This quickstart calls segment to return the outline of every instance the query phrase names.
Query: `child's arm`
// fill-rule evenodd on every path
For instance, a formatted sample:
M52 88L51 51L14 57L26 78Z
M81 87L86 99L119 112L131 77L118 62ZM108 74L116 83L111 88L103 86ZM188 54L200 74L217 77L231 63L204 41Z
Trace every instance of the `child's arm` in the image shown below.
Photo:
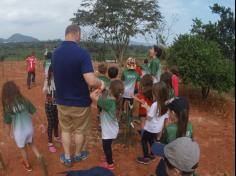
M96 105L99 98L99 96L101 92L101 90L98 89L94 90L94 91L90 93L90 97L94 103L95 101Z
M36 120L39 125L39 127L42 133L45 133L46 129L45 131L45 127L43 123L39 117L38 113L37 112L33 114L32 117L36 119Z
M151 107L145 102L144 103L143 102L141 106L146 109L147 113L149 111Z

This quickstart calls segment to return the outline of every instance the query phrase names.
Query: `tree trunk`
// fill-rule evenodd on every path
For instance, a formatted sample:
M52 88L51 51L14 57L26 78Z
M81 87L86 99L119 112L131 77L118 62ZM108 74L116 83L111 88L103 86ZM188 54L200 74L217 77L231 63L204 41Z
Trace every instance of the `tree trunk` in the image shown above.
M202 97L203 99L207 99L208 96L210 91L210 87L206 86L208 87L202 87Z

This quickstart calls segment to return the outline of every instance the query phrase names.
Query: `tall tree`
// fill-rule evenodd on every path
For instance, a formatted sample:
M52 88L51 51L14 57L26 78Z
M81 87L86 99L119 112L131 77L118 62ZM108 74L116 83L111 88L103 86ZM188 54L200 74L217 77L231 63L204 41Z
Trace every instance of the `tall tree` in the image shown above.
M153 30L158 28L158 24L162 18L159 8L157 0L144 0L146 1L138 0L83 0L81 6L75 14L74 13L74 18L71 19L73 23L78 24L82 26L89 26L96 30L96 33L93 37L104 40L105 42L110 44L115 53L116 57L120 62L123 60L123 56L130 42L130 38L138 34L144 35L153 31Z
M203 35L206 40L211 40L216 42L219 44L223 54L227 58L234 60L235 54L235 18L234 14L231 10L230 8L226 8L217 4L215 4L209 8L213 11L211 12L217 14L221 17L220 18L217 22L213 23L211 21L207 24L203 24L201 20L197 18L193 20L194 24L193 24L191 32L194 34L198 34Z

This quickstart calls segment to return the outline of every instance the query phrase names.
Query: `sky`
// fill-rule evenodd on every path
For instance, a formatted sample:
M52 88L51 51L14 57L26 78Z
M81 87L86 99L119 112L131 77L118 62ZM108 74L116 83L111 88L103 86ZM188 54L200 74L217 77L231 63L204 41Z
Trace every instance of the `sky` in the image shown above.
M37 38L40 40L44 40L63 39L66 26L70 24L70 18L72 18L74 13L77 11L82 0L13 0L0 0L0 38L6 39L15 33L19 33ZM235 0L159 0L160 10L168 25L172 24L171 35L168 40L170 44L176 36L190 31L193 19L197 17L205 23L209 21L217 21L217 16L212 14L208 6L212 6L215 2L226 7L230 7L235 14ZM136 36L130 40L141 43L151 44L155 41L148 37Z

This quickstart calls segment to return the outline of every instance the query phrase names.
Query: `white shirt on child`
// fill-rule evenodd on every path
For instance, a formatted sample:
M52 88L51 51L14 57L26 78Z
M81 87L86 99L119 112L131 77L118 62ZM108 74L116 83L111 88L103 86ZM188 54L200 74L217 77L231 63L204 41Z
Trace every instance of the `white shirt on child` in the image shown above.
M159 116L159 112L157 108L157 102L154 102L149 110L147 114L148 118L145 122L144 130L145 130L151 133L158 133L162 131L164 124L165 119L169 118L168 117L168 113L166 113L163 115Z

